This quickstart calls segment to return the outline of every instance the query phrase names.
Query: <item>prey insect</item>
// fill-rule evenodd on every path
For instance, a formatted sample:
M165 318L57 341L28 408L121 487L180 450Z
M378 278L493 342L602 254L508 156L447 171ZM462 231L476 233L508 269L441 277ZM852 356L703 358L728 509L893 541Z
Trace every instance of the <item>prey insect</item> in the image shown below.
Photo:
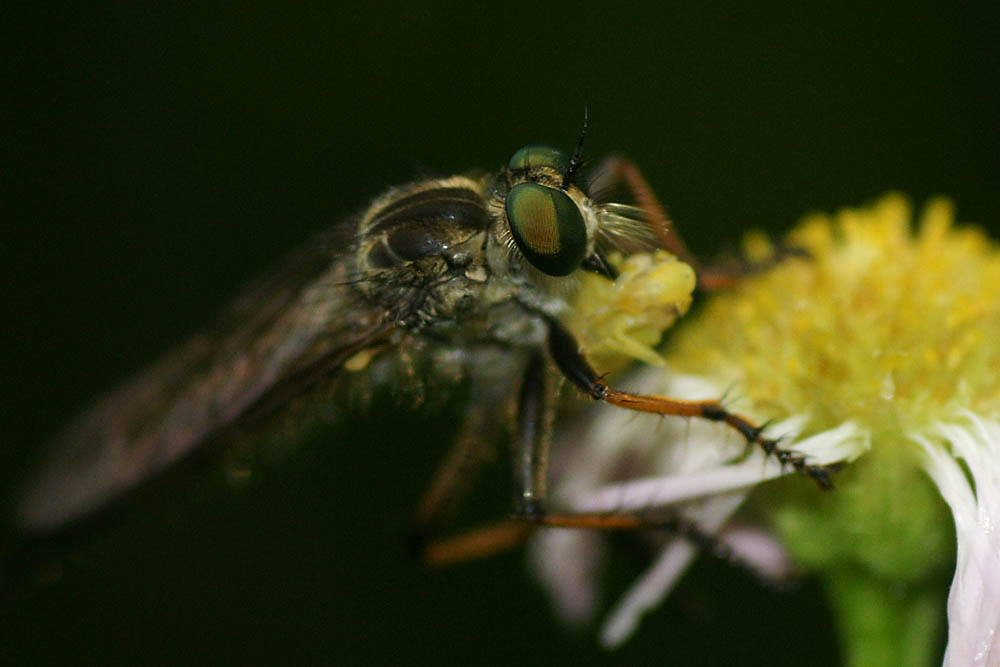
M583 134L572 154L546 146L524 146L495 174L474 173L418 181L386 190L360 215L318 236L240 296L215 324L103 399L55 436L50 458L17 505L17 520L27 533L48 534L90 515L199 450L229 440L321 387L345 384L362 375L375 383L419 384L423 393L447 392L462 380L469 391L468 406L451 452L419 505L412 532L414 547L426 560L440 562L486 554L522 539L530 528L537 525L609 530L649 528L652 524L640 514L555 513L547 503L547 451L556 389L553 377L559 375L592 399L630 410L724 422L747 440L825 487L830 485L830 469L809 465L800 454L782 449L755 422L729 411L718 400L685 400L629 393L610 386L592 365L567 322L580 276L589 273L616 281L615 253L628 255L659 247L674 253L667 261L690 264L702 287L723 284L733 277L700 266L687 250L635 165L621 158L608 158L589 180L581 177ZM513 519L457 538L439 539L445 519L460 496L485 444L504 430L513 411ZM602 201L599 193L613 186L629 190L638 206Z

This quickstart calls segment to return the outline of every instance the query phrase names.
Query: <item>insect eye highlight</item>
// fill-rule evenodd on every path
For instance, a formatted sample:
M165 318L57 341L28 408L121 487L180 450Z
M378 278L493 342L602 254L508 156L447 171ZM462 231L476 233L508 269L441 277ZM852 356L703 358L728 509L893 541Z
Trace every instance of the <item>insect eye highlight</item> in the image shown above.
M586 225L577 204L565 192L531 182L515 185L507 195L505 206L508 222L516 244L531 264L548 275L563 276L570 274L580 266L586 254L587 238Z
M542 145L528 145L516 151L509 161L507 166L510 171L514 171L540 167L547 167L555 169L561 172L566 170L570 163L570 157L564 152L554 147Z

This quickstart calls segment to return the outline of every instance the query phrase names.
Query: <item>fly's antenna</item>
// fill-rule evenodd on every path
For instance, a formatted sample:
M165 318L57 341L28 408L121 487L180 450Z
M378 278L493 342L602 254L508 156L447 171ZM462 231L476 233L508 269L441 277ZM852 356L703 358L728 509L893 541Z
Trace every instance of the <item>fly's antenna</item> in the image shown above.
M588 126L589 114L585 106L584 115L584 120L582 130L569 164L563 175L562 181L560 185L560 189L565 191L572 184L575 177L583 163L582 154L583 148Z

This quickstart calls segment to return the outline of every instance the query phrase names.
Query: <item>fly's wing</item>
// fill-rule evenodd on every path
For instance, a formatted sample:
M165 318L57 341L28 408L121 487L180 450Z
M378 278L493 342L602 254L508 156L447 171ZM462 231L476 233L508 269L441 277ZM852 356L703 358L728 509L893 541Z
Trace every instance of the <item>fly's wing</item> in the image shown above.
M53 531L96 510L234 428L277 407L338 370L353 354L376 343L389 329L380 312L367 304L352 283L350 229L343 227L319 237L286 259L276 270L254 284L224 312L216 326L195 337L81 414L49 442L49 457L18 503L16 520L24 530L35 534Z

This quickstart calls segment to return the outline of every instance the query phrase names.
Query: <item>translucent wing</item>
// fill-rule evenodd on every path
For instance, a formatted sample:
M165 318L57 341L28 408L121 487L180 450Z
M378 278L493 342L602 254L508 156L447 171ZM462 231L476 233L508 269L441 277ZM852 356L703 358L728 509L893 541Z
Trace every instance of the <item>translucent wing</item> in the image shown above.
M49 443L49 457L17 506L17 522L28 532L49 532L95 510L238 426L281 405L320 380L337 372L353 354L376 343L390 328L352 285L350 225L323 235L287 258L277 269L252 285L224 312L215 326L196 336L79 415Z

